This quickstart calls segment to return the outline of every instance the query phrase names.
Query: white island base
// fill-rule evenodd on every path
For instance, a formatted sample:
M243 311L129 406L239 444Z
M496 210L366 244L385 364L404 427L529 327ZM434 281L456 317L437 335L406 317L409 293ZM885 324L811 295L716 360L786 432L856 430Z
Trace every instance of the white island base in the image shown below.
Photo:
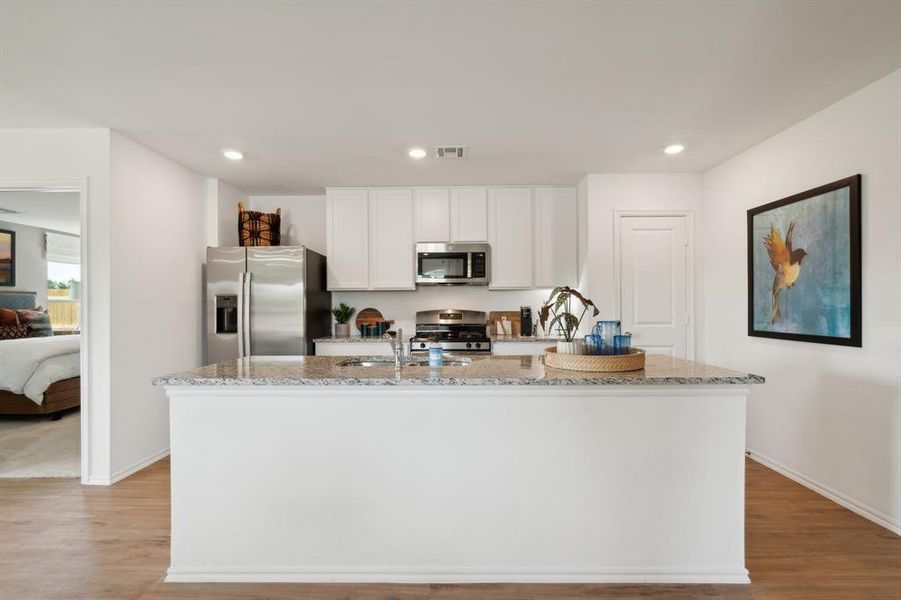
M199 385L162 382L170 398L172 467L172 548L168 582L639 582L748 583L744 560L744 439L748 385Z

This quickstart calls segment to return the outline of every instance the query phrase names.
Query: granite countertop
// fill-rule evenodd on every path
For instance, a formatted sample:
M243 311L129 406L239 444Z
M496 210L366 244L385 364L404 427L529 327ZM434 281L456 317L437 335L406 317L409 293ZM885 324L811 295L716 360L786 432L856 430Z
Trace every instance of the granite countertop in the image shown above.
M313 339L313 343L388 343L389 340L381 336L377 336L365 337L357 335L351 336L340 336L322 337Z
M514 342L537 343L548 343L553 344L564 339L557 337L523 336L511 335L498 335L494 334L489 337L493 343Z
M358 336L349 336L335 337L337 336L315 338L313 343L382 343L388 341L381 337L364 337ZM514 342L541 343L554 343L563 338L551 337L521 336L503 336L493 335L489 337L493 343Z
M764 383L764 377L664 356L648 355L645 370L618 373L599 373L563 370L546 367L541 356L472 356L472 363L466 366L447 366L433 369L426 366L406 366L397 374L392 365L366 367L338 366L346 357L316 356L284 357L251 357L220 363L157 378L153 384L175 386L208 385L433 385L447 386L456 385L711 385Z

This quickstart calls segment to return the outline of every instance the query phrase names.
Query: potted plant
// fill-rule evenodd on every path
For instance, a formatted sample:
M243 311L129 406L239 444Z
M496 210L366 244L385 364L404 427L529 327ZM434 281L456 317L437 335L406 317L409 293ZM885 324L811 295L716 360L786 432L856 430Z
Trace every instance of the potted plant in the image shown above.
M561 354L584 354L584 341L574 339L583 318L588 311L592 310L592 316L597 316L599 312L597 308L591 300L584 297L579 291L567 286L553 288L548 299L540 309L539 317L540 325L545 331L549 331L556 325L562 330L565 340L557 342L557 352ZM572 310L573 298L583 306L582 310L578 317ZM550 325L546 324L550 318Z
M342 302L339 306L332 309L332 313L336 321L335 330L335 335L338 337L348 337L350 333L349 325L349 321L356 311L355 309Z

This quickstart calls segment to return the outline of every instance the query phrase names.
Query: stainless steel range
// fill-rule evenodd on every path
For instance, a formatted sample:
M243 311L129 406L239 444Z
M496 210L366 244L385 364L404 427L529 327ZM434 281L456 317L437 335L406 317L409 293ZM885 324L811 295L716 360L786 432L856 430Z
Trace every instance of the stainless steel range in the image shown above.
M491 353L491 341L487 333L487 317L486 312L456 309L445 309L441 310L421 311L416 312L416 323L415 336L410 342L411 352L426 352L432 340L437 340L444 350L460 353Z

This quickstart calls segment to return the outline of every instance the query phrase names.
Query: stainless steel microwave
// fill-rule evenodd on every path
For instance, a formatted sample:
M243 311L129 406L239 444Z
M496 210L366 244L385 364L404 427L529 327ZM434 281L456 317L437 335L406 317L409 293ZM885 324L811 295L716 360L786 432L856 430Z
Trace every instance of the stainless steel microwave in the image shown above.
M490 246L485 243L417 243L415 248L416 254L416 285L489 285L489 268Z

